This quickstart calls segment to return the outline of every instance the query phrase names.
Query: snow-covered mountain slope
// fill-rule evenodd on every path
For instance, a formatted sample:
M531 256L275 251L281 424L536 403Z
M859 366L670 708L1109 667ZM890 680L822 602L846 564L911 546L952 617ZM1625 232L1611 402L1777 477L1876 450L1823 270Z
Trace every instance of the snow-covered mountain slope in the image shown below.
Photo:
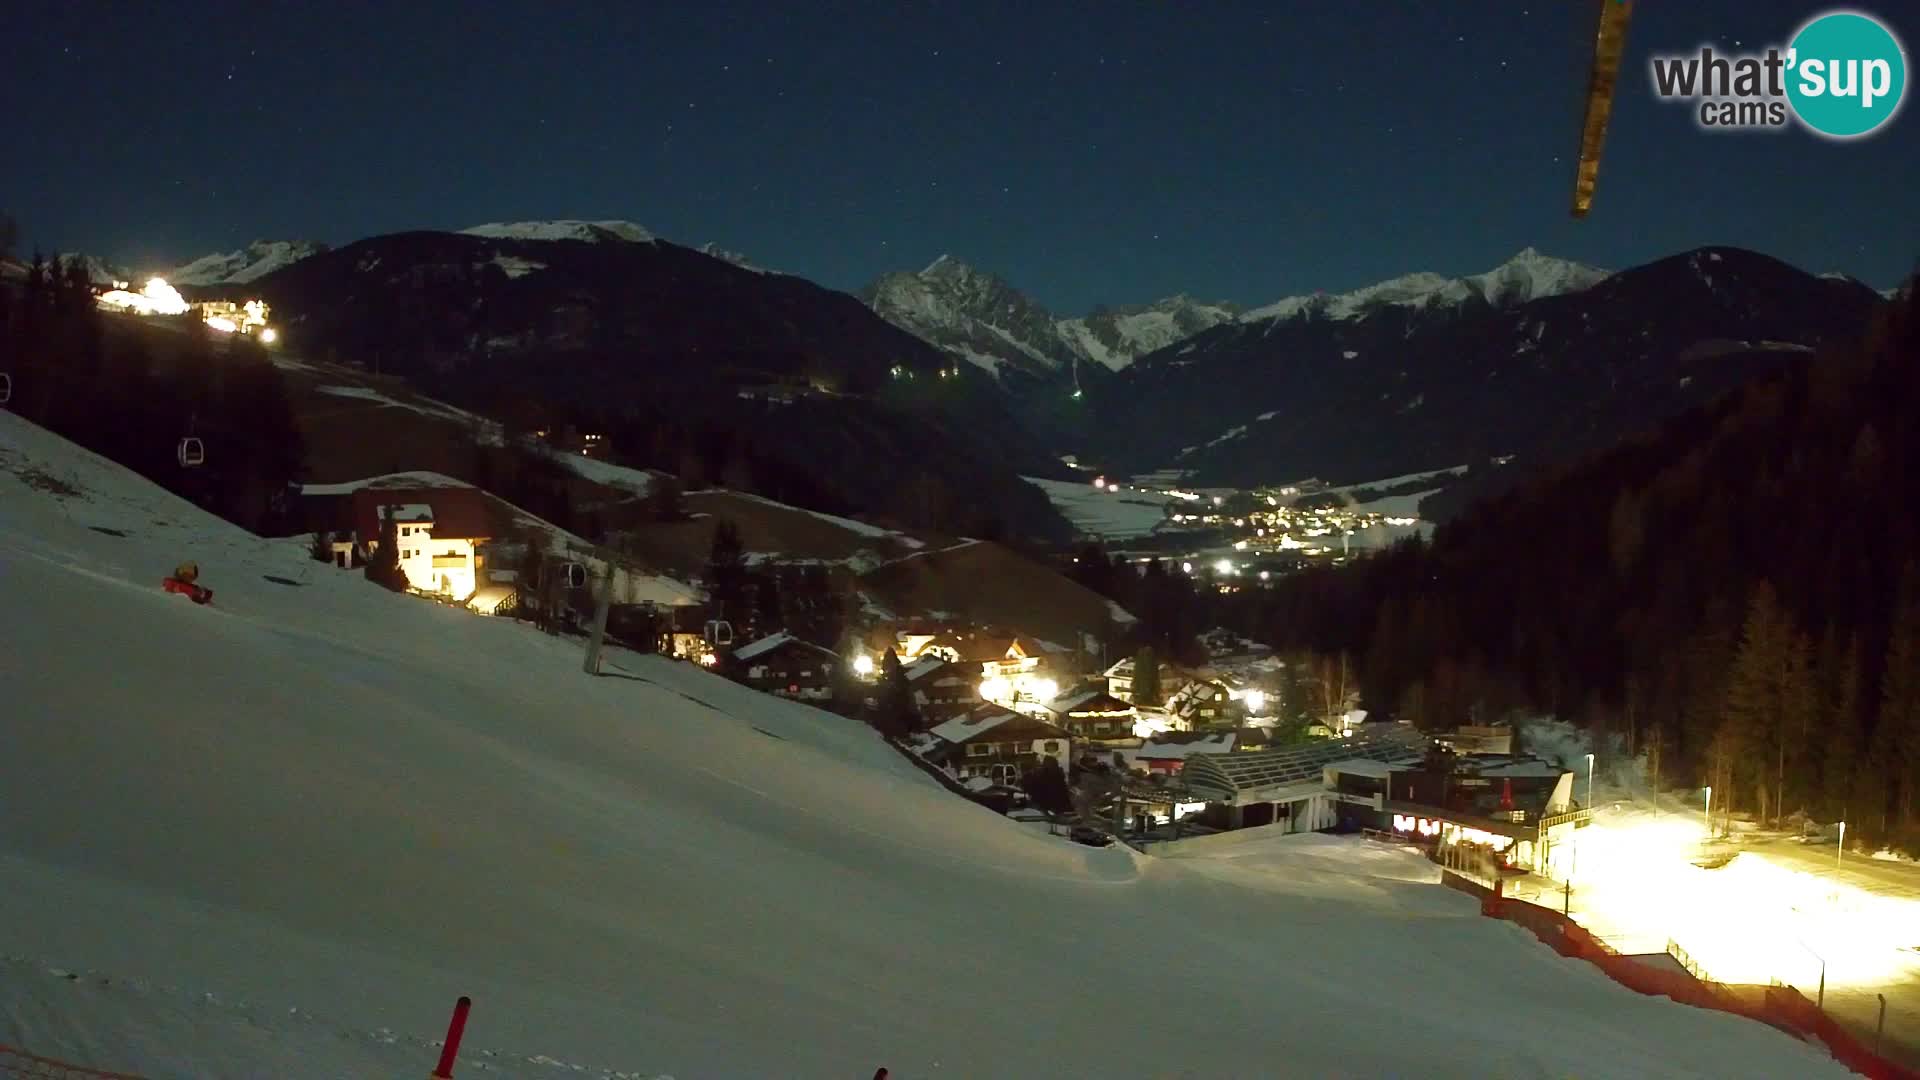
M493 238L528 240L577 240L591 242L616 241L650 243L655 240L655 235L642 226L622 220L586 221L572 220L554 220L504 223L487 223L460 230L463 234Z
M860 293L875 311L890 322L999 376L1012 369L1053 381L1068 381L1075 364L1090 362L1118 371L1137 357L1234 318L1234 309L1177 295L1143 307L1097 310L1085 318L1061 319L999 277L977 269L947 254L920 271L885 274Z
M1610 272L1575 262L1546 256L1529 246L1500 266L1485 273L1452 279L1433 272L1416 272L1344 293L1289 297L1240 315L1242 322L1257 322L1290 319L1308 313L1335 320L1354 319L1378 307L1394 305L1425 309L1455 307L1476 300L1496 308L1515 306L1539 298L1581 291L1603 281Z
M1084 318L1059 320L1058 327L1063 336L1089 358L1115 371L1126 367L1138 357L1183 341L1205 330L1238 317L1238 309L1231 305L1205 303L1180 294L1143 307L1098 311Z
M231 252L210 254L176 268L164 276L173 284L202 286L248 283L300 260L326 250L325 245L298 241L262 241L254 241L245 248Z
M887 273L866 288L860 295L880 317L997 375L1007 368L1046 378L1083 357L1061 337L1052 314L1001 279L944 254L920 272Z
M697 250L709 256L757 273L769 273L767 269L752 262L743 254L721 247L715 243L709 242L700 246Z
M64 253L47 260L50 266L63 274L70 266L79 265L84 269L90 282L97 285L110 285L116 282L132 281L129 272L98 256L78 253Z
M301 542L256 539L41 431L0 413L0 569L10 613L0 624L0 897L0 1042L97 1068L165 1077L425 1075L454 997L476 1000L457 1076L866 1077L883 1064L900 1077L1179 1075L1312 1075L1846 1076L1816 1051L1762 1025L1629 992L1439 886L1423 860L1339 838L1230 850L1241 858L1163 860L1081 847L1010 822L937 787L858 722L764 696L681 663L616 654L608 678L582 675L578 644L392 593L307 559ZM1206 986L1206 1001L1137 1025L1113 1022L1114 987L1138 986L1145 972L1154 986ZM203 609L156 587L181 558L197 559L216 602Z

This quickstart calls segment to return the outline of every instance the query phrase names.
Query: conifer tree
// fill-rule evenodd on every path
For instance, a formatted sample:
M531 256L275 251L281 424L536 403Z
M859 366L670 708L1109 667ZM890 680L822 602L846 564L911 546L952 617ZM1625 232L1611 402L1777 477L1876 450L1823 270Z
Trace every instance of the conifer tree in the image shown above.
M905 676L904 669L895 651L890 647L882 659L875 725L883 734L891 738L904 738L915 730L918 719L910 685Z
M1828 815L1847 821L1855 807L1856 796L1853 789L1865 747L1861 713L1861 682L1858 642L1856 638L1831 661L1832 667L1824 679L1827 688L1825 754L1822 764L1821 777Z
M1134 659L1134 676L1132 692L1133 703L1137 705L1158 706L1164 702L1159 673L1160 662L1154 649L1149 645L1139 650Z
M396 592L404 591L408 585L408 579L400 564L398 530L390 509L383 507L381 511L381 525L377 545L372 557L366 564L365 575L368 580Z
M1920 803L1920 566L1908 562L1902 574L1883 671L1877 733L1883 732L1884 755L1876 763L1887 771L1901 826L1912 825L1916 808Z
M722 519L717 524L712 536L705 583L715 618L744 625L748 613L746 605L744 550L737 528L730 520Z

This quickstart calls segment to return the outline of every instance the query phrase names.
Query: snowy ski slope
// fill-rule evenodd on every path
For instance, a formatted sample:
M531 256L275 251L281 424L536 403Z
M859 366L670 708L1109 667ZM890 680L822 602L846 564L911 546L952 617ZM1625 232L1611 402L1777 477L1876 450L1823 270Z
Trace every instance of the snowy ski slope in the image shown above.
M0 1041L82 1064L158 1077L424 1077L451 1001L464 992L477 1000L459 1076L867 1077L882 1063L897 1077L1606 1076L1842 1076L1822 1054L1760 1025L1632 994L1428 881L1425 869L1340 841L1226 847L1219 858L1154 859L1067 844L952 797L851 721L753 693L688 666L622 654L614 678L581 675L578 645L379 589L305 558L300 542L255 539L4 413L0 420ZM190 556L218 595L209 609L159 591L160 576Z

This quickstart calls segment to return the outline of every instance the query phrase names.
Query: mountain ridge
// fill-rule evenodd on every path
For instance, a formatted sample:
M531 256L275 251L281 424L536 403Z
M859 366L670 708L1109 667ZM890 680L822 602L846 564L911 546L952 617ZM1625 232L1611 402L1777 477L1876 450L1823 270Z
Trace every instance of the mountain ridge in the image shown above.
M1695 249L1612 274L1588 286L1498 308L1477 292L1453 304L1420 298L1452 296L1444 284L1421 279L1395 295L1374 291L1375 304L1356 317L1336 318L1326 309L1223 325L1142 358L1095 391L1093 405L1102 417L1086 455L1123 472L1178 467L1199 481L1224 484L1272 483L1313 476L1332 481L1354 481L1519 454L1530 463L1607 442L1858 331L1881 298L1861 284L1817 277L1759 253L1725 247Z

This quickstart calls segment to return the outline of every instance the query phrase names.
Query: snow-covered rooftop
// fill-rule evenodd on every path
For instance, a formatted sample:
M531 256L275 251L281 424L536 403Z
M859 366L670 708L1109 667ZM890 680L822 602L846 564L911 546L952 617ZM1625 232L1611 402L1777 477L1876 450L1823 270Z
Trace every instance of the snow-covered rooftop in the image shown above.
M738 660L750 660L776 649L790 642L799 640L787 632L781 631L734 650L733 657Z
M963 716L946 722L930 729L930 733L949 743L959 743L1000 726L1006 722L1019 718L1013 713L999 708L982 708Z

